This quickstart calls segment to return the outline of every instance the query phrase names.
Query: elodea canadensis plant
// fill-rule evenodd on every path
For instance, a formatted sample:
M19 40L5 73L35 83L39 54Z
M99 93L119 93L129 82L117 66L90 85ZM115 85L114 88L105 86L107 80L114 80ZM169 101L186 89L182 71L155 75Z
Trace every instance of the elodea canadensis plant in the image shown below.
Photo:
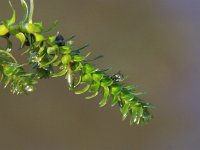
M65 38L59 33L52 36L46 36L45 34L55 28L58 23L57 20L49 29L45 29L42 22L33 22L32 18L33 16L34 4L33 0L30 0L30 11L25 0L21 0L21 3L24 13L22 20L18 23L16 23L16 13L10 1L9 2L12 12L12 18L0 22L0 37L8 42L5 47L0 47L0 83L4 85L5 89L8 86L13 94L27 94L34 91L34 87L40 79L44 79L60 77L64 76L68 83L69 89L75 91L75 94L91 93L91 95L84 98L91 99L95 97L100 93L102 94L102 98L99 103L100 107L105 106L110 98L112 100L111 105L113 106L118 105L124 119L130 116L130 124L144 124L153 118L149 110L152 106L150 103L145 102L138 97L142 92L136 92L136 86L132 85L127 85L123 83L124 77L120 72L115 74L109 75L106 71L109 69L100 69L91 64L91 61L100 58L101 56L96 57L92 59L88 59L89 53L86 55L81 55L81 51L87 47L88 45L75 49L72 40L75 36ZM20 50L23 50L23 54L27 53L27 63L23 64L19 64L15 57L12 55L13 47L11 39L13 37L17 38L21 44ZM25 66L30 66L30 72L25 71ZM77 89L81 84L83 88L78 90Z

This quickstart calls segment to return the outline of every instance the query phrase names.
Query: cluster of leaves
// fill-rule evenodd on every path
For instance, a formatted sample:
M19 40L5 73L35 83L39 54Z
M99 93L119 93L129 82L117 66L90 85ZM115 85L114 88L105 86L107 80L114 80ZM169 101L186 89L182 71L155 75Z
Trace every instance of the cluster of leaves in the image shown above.
M21 21L17 24L15 24L15 20L16 16L15 11L11 3L10 3L13 13L12 18L0 22L0 37L1 37L7 40L7 48L0 48L0 71L1 79L0 81L6 88L9 84L11 88L11 92L19 94L31 92L33 91L34 87L38 80L44 78L65 76L71 90L75 90L75 94L91 93L91 95L86 97L87 100L95 97L101 92L103 96L99 103L100 107L105 106L110 98L112 98L112 106L118 104L124 120L130 113L130 124L142 124L152 119L152 116L149 111L151 105L143 101L137 97L142 92L136 92L136 86L128 86L122 83L123 79L123 75L119 73L110 75L106 74L107 69L102 70L97 68L92 65L87 57L91 54L89 53L85 56L80 54L81 50L85 49L87 45L74 50L72 38L75 36L66 39L59 33L53 36L48 37L43 34L50 31L56 27L57 21L48 29L44 29L42 22L33 22L32 19L34 6L33 4L33 0L30 0L30 12L25 0L21 0L21 3L24 10L24 15ZM12 47L12 42L9 40L12 35L21 41L21 49L25 49L24 53L28 53L28 63L22 65L18 63L11 53ZM31 66L31 72L29 73L25 72L24 67L27 64ZM98 58L97 56L94 60ZM84 88L79 88L84 86Z

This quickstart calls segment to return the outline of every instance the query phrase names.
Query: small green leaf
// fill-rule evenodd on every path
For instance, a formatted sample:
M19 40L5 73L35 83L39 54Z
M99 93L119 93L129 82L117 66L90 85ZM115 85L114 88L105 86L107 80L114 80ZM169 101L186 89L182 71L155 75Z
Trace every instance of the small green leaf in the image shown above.
M40 67L43 68L51 64L57 60L58 56L59 55L54 55L54 57L48 62L43 64L43 62Z
M57 36L50 36L49 38L48 36L48 40L51 44L52 43L55 41L56 37Z
M103 97L99 104L101 108L102 107L105 106L107 104L109 95L109 88L108 87L104 87L104 92Z
M63 54L69 54L71 52L71 48L68 46L62 46L61 45L60 50Z
M78 62L74 63L73 62L72 69L75 73L76 72L82 70L82 63Z
M5 35L9 32L8 28L4 25L0 25L0 36L4 36Z
M9 27L9 32L11 35L15 35L20 32L19 30L19 26L17 25L12 25L10 26Z
M96 71L96 72L92 74L93 78L94 81L99 82L103 79L104 75L104 73L100 71Z
M143 115L143 108L141 107L139 107L137 111L137 115L138 121L137 119L137 124L140 124L140 121Z
M48 47L47 49L47 53L50 54L55 54L57 49L58 49L57 44L56 46Z
M58 73L50 75L53 77L58 77L63 76L67 73L67 69L65 67L63 70Z
M8 78L5 83L4 88L6 88L8 86L12 79L12 77L8 77Z
M101 82L101 86L106 87L111 86L113 84L113 80L109 79L111 78L105 77Z
M121 85L117 84L113 85L112 84L111 91L112 96L113 95L117 95L121 92L122 88Z
M126 101L130 101L134 99L134 97L133 93L125 89L123 89L121 93L121 98Z
M112 103L111 107L112 105L112 107L116 105L117 104L119 100L119 96L113 96Z
M90 96L85 97L87 100L88 98L88 100L93 98L97 96L99 92L96 92Z
M28 33L33 33L31 34L36 33L40 33L42 30L42 23L29 23L25 25L25 27Z
M95 67L90 64L87 63L85 64L84 65L83 71L87 74L87 73L91 73L97 70L94 68Z
M25 0L21 0L21 4L23 8L24 12L23 14L24 14L21 22L24 23L27 21L28 15L28 8L27 4Z
M82 76L82 82L91 82L92 81L92 77L91 74L86 74Z
M40 42L44 40L44 36L42 34L34 33L34 34L36 41L36 42Z
M135 85L129 85L125 87L127 90L132 90L138 87Z
M137 121L137 108L136 107L132 107L131 110L131 115L130 124L136 123Z
M44 45L41 47L40 48L38 52L39 55L43 54L42 53L45 49L45 45Z
M122 108L121 110L123 115L123 120L127 117L129 110L130 103L125 103Z
M136 104L132 106L131 109L131 123L130 121L131 125L133 123L140 124L141 122L141 120L143 116L143 109L141 105L139 105L137 106Z
M75 55L74 54L73 59L75 62L80 62L86 59L84 58L86 57L79 55Z
M133 95L137 96L145 94L145 92L133 92Z
M71 56L68 54L64 55L61 59L62 63L65 65L70 63L71 61Z
M3 69L5 70L3 70L5 75L8 76L10 76L14 74L17 68L17 66L13 65L4 65Z
M86 87L81 90L75 92L75 94L82 94L88 91L90 87L89 83L88 85L87 83Z
M26 39L25 35L21 32L20 31L17 35L16 33L16 38L18 38L20 40L21 44L21 48L22 48L26 40Z
M91 92L95 92L99 91L100 87L100 83L99 82L95 82L95 80L91 85L90 90Z

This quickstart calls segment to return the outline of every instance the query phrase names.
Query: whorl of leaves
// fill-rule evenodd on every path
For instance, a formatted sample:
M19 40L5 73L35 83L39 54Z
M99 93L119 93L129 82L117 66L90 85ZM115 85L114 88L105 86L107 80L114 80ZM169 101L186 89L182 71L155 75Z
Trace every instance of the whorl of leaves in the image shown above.
M42 22L32 22L33 10L33 0L30 0L30 12L25 0L20 0L24 11L23 19L18 23L15 23L16 17L16 13L10 1L9 3L13 12L11 19L0 21L0 37L8 41L6 48L0 48L0 83L6 87L10 86L11 92L18 94L33 92L35 85L39 79L64 76L68 83L70 89L75 91L75 94L82 94L88 92L92 94L85 99L90 99L95 97L100 93L102 93L102 98L99 103L100 107L105 106L110 98L112 99L111 104L113 106L118 105L122 114L124 119L130 114L130 124L144 124L153 118L149 111L151 105L143 101L137 97L142 92L136 92L136 87L123 84L123 78L121 74L116 74L110 75L106 74L106 69L99 69L90 64L91 60L87 58L90 54L89 52L86 56L80 54L81 50L85 49L87 45L78 49L74 49L72 39L74 36L66 39L60 34L47 37L45 33L54 29L58 23L57 21L48 29L44 29ZM27 53L29 57L27 64L19 64L12 54L12 43L10 39L11 37L15 37L20 40L21 44L20 49L26 50L22 53ZM31 70L28 74L23 67L27 65L31 65ZM79 85L85 86L80 90L76 90ZM101 57L101 56L92 59L95 60Z

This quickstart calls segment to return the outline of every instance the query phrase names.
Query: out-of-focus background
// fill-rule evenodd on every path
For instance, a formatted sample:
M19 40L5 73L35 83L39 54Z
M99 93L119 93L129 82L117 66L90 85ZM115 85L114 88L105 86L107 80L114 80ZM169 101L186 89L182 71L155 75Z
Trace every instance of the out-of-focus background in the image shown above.
M18 96L10 94L8 89L0 88L0 149L5 150L123 150L190 150L196 150L200 148L200 108L200 79L200 5L200 1L196 0L145 0L141 1L131 0L49 0L47 1L35 0L35 8L34 21L43 21L46 28L57 19L61 21L58 29L52 32L53 35L58 31L66 37L75 34L79 36L74 40L78 48L86 43L90 43L88 50L93 52L93 56L100 54L106 56L102 59L94 63L100 68L112 66L112 73L120 71L130 78L125 82L140 85L139 89L148 92L142 98L152 103L157 107L153 111L155 117L152 122L142 127L136 126L130 126L128 120L124 121L121 120L121 115L117 107L111 109L109 105L101 109L98 106L98 99L91 101L84 100L83 96L77 96L68 91L67 83L62 79L56 79L44 80L40 82L35 92L27 96L24 95ZM1 20L8 18L12 14L7 0L0 0L0 16ZM20 0L11 0L20 18L22 15L22 9L20 5Z

